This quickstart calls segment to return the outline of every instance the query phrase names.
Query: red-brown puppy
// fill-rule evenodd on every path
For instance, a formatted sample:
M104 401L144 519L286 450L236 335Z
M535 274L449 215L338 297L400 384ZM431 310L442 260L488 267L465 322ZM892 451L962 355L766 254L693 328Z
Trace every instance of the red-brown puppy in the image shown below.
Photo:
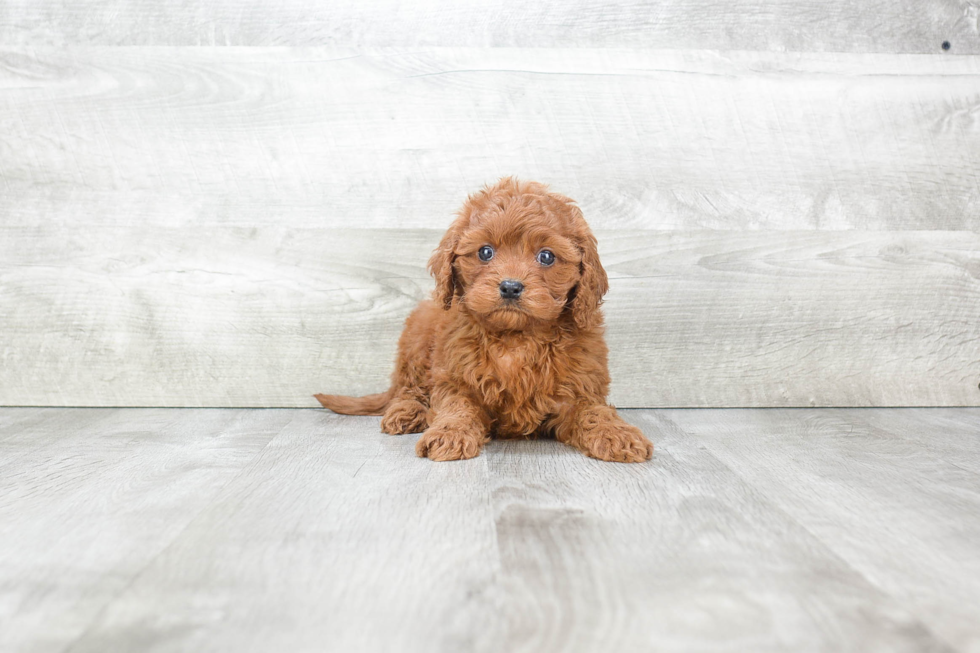
M391 386L385 393L358 398L316 394L323 406L343 414L383 414L382 430L393 435L424 431L416 446L418 455L441 461L476 457L491 435L503 438L551 435L591 456L608 461L637 462L651 458L653 447L639 429L624 422L606 401L609 378L600 304L609 284L596 251L596 240L578 208L569 198L550 192L545 185L508 178L469 197L428 263L437 284L432 301L423 301L408 318L398 346L398 358Z

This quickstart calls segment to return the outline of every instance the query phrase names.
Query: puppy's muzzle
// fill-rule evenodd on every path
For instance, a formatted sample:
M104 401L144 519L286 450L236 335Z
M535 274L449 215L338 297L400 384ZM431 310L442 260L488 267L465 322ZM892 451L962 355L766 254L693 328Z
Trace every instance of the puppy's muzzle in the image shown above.
M515 300L520 297L524 289L524 285L520 281L509 279L500 282L499 289L501 298L509 300Z

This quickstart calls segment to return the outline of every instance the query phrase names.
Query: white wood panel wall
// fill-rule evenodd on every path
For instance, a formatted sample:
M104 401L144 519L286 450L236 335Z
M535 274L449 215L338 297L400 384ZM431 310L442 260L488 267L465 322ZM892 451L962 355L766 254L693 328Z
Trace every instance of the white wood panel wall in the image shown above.
M980 59L976 8L972 3L730 3L705 22L706 3L624 4L601 10L569 2L544 10L486 1L465 12L461 3L311 3L294 0L280 3L183 3L7 2L0 15L0 188L0 405L305 406L314 391L363 393L384 388L402 318L431 287L423 263L465 194L505 174L538 179L577 199L596 230L613 285L607 305L615 402L621 406L980 405ZM181 47L202 42L249 47Z
M14 346L4 346L1 382L7 403L31 404L41 397L54 404L309 405L308 387L363 393L385 387L403 317L432 287L423 265L440 234L432 230L203 227L187 229L112 226L77 234L54 227L8 229L2 246L5 332L12 333ZM980 356L976 335L980 288L980 236L972 232L829 232L600 231L601 252L613 286L606 307L615 400L621 405L942 405L975 403Z
M909 53L938 53L944 40L950 44L949 52L968 54L980 53L980 3L972 0L686 0L677 3L659 0L622 0L600 3L583 0L410 0L274 0L182 0L178 3L159 0L7 0L0 7L0 42L29 46L72 44L97 45L393 46L411 48L422 46L529 47L625 47L685 49Z
M682 229L975 229L980 228L980 104L980 59L973 57L568 50L458 49L367 51L320 49L156 48L136 47L3 53L0 104L3 124L0 167L7 223L218 224L442 228L468 193L506 173L544 180L580 202L588 218L599 228Z

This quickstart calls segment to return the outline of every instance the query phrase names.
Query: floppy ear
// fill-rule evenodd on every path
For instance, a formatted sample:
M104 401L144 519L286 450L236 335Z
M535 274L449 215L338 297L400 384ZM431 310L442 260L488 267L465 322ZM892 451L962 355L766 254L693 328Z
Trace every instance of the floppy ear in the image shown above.
M575 294L572 303L572 310L574 321L579 328L591 328L600 326L602 319L599 309L604 295L608 290L608 277L600 261L597 250L597 241L582 216L581 212L577 207L573 207L577 217L580 235L578 244L582 254L580 266L581 279L575 289Z
M428 262L428 270L435 280L436 284L434 299L447 310L451 307L453 299L458 289L454 264L456 256L454 251L464 227L468 219L461 215L453 223L441 240Z

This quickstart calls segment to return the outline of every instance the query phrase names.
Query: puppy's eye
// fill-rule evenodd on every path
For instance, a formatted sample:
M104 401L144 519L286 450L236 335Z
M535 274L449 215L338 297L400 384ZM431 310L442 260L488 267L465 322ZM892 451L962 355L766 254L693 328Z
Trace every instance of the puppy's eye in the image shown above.
M492 259L494 255L494 251L492 247L488 245L485 245L479 249L478 253L479 259L485 262Z
M543 266L551 266L555 261L555 256L550 250L544 249L539 252L536 257L537 262Z

